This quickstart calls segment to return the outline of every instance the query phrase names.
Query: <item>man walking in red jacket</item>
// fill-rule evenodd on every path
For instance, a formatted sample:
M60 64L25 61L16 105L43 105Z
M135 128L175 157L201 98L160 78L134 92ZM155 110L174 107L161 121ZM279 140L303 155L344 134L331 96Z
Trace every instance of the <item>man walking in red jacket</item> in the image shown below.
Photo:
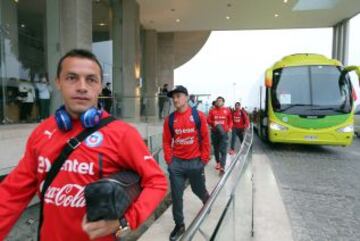
M233 124L232 117L230 109L224 106L225 100L223 97L219 96L216 100L216 104L214 108L209 111L208 120L207 118L208 123L211 127L211 133L213 141L214 152L216 163L216 169L223 173L226 163L227 146L228 134L229 130L231 130Z
M163 144L165 160L168 164L168 168L171 186L171 192L173 204L172 206L173 216L175 223L175 227L170 235L170 241L176 240L184 233L185 229L183 211L183 195L186 179L189 179L192 191L198 196L203 203L208 199L209 195L205 185L205 177L204 168L210 158L210 148L208 128L205 114L192 108L188 104L188 92L186 88L182 86L178 86L167 94L172 98L175 107L175 111L166 118L163 127Z
M79 142L62 166L52 183L46 190L43 202L43 220L40 235L40 241L63 241L67 240L86 241L94 239L101 241L116 240L115 233L119 234L126 229L135 229L148 218L158 205L166 194L167 188L166 178L156 162L150 154L137 130L121 120L116 120L88 136L83 142ZM56 84L63 97L64 105L57 111L55 115L43 121L32 133L27 142L25 153L17 166L4 180L0 185L0 240L4 240L14 224L35 194L40 195L45 179L54 163L68 141L87 128L90 122L96 122L109 116L107 112L96 109L101 87L103 73L101 65L93 54L89 51L76 49L69 52L60 59L57 70ZM86 185L99 179L103 175L105 177L123 170L134 170L141 178L142 191L138 199L132 203L120 220L102 220L89 223L86 218L86 205L84 195L84 189ZM92 119L92 113L96 113Z
M240 141L240 143L242 143L244 138L244 132L246 128L249 128L250 124L249 118L245 110L241 108L241 106L240 102L236 102L235 104L235 108L232 114L233 120L233 124L231 142L231 148L229 152L231 155L235 154L235 147L236 137L238 137Z

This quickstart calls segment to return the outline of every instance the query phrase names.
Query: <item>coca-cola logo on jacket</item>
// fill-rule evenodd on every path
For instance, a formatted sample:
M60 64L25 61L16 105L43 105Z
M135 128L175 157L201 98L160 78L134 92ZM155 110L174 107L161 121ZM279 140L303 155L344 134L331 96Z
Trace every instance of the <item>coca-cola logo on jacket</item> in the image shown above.
M85 207L86 201L85 203L84 190L84 186L83 186L76 184L67 184L61 187L53 187L51 186L48 188L44 197L44 202L48 204L52 204L56 206L69 207L78 208ZM43 182L40 186L40 192L43 186Z

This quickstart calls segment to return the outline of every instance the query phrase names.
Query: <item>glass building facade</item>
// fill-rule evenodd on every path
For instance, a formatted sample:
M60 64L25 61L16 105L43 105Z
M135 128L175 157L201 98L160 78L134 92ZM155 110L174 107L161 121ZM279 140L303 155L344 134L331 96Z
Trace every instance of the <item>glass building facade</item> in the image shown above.
M41 80L47 78L47 70L45 66L45 54L46 48L44 40L45 23L44 19L45 7L45 1L37 1L36 7L31 6L33 1L21 1L1 0L0 7L0 76L1 80L0 109L0 118L2 123L10 123L22 121L27 122L36 120L39 115L39 90L37 87Z
M55 21L48 21L49 17L54 19L58 17L56 12L52 17L51 8L47 5L49 1L43 0L0 0L0 118L1 124L29 122L37 122L46 117L50 114L50 99L54 92L54 70L54 66L49 67L49 55L52 49L59 47L56 39L52 41L50 36L59 36L58 29L48 25L48 23L53 25ZM104 0L93 0L91 4L92 17L92 40L91 49L98 57L104 69L104 85L112 82L113 60L111 32L111 5L110 1Z

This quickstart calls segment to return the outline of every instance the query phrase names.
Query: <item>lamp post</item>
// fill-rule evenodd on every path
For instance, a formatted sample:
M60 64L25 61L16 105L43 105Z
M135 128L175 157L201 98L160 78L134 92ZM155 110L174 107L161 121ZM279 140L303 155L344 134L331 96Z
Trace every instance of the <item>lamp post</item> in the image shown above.
M4 44L5 34L7 34L8 33L4 27L3 27L0 22L0 69L1 87L2 97L1 102L1 106L2 112L0 116L1 120L1 121L4 125L7 121L6 114L5 115L6 103L6 99L5 101L6 95L5 86L6 82L5 81L6 75L5 70L6 72L5 63L5 49Z
M236 100L236 82L233 82L233 101L235 104Z

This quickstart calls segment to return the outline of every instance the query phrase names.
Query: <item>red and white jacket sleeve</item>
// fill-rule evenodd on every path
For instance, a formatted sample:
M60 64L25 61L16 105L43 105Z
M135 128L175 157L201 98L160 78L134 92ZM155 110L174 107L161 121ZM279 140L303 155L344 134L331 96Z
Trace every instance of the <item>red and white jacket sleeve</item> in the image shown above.
M246 111L243 111L244 120L245 124L245 128L249 128L250 126L250 122L249 117Z
M164 158L168 165L169 164L171 163L172 153L172 137L169 126L169 117L167 117L164 122L163 129L163 142Z
M233 115L231 110L230 110L227 116L228 128L227 132L228 131L231 130L233 126Z
M128 209L125 214L125 218L129 223L131 229L135 229L149 217L157 207L166 195L167 189L167 181L165 176L159 165L153 158L149 152L139 133L137 132L135 128L131 127L123 136L123 145L119 147L120 158L125 162L127 166L139 174L141 180L142 192L138 198Z
M4 240L7 235L10 231L12 227L16 222L35 194L37 190L37 162L34 157L34 154L31 148L33 139L33 133L27 142L25 154L17 166L3 181L0 185L0 240Z
M201 128L200 132L201 138L201 146L200 144L201 157L200 157L202 161L206 164L209 162L210 158L210 146L209 131L205 114L201 113L198 114L200 114Z
M214 127L214 123L213 112L211 109L208 114L207 121L209 125L213 128Z

